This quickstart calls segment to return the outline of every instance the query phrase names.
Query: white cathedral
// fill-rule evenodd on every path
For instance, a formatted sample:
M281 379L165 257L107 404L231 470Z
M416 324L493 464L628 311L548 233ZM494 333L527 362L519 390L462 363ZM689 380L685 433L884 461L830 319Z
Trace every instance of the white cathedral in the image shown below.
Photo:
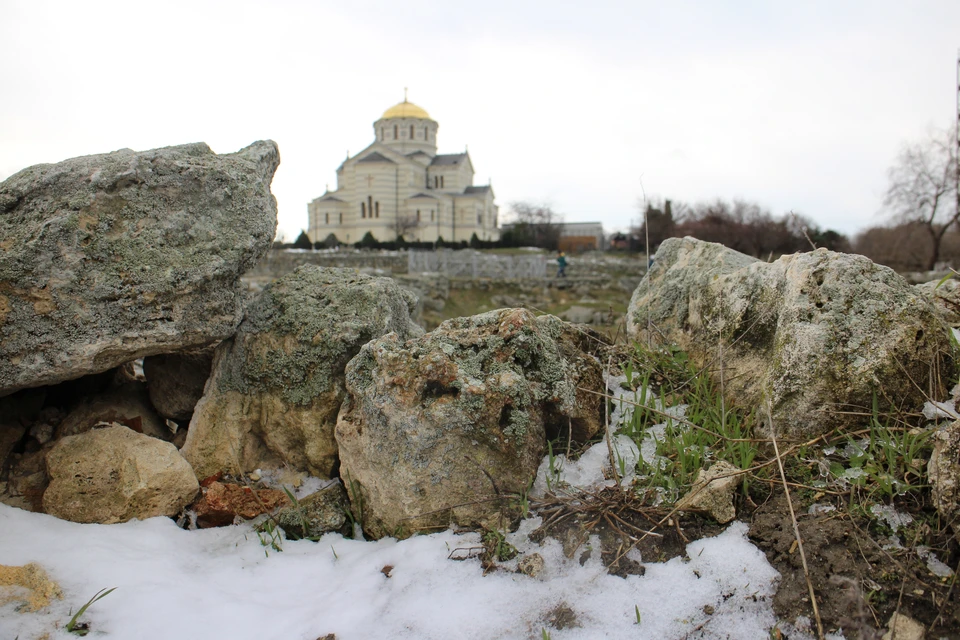
M377 241L391 241L401 236L408 241L434 242L440 237L445 241L469 241L474 233L481 240L499 240L498 210L491 185L473 185L474 169L468 153L437 154L438 123L430 118L426 110L405 100L386 110L374 124L375 141L362 151L344 161L337 170L337 189L325 193L308 204L309 225L307 232L311 242L323 242L332 234L342 243L357 243L369 232Z

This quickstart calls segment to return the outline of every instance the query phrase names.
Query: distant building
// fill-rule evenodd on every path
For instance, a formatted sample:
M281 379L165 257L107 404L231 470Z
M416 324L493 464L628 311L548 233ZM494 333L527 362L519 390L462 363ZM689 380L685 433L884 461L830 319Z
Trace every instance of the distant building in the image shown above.
M322 242L333 233L340 242L355 243L370 232L377 241L391 241L402 235L407 241L469 241L474 233L480 240L499 240L498 211L491 185L473 185L474 170L469 153L437 154L438 123L430 118L425 110L406 100L386 110L374 124L375 141L362 151L346 159L337 170L337 189L325 193L308 204L308 235L312 242Z
M573 223L562 223L561 236L558 244L560 249L566 252L578 252L582 251L604 249L605 245L602 223L598 222L577 222Z

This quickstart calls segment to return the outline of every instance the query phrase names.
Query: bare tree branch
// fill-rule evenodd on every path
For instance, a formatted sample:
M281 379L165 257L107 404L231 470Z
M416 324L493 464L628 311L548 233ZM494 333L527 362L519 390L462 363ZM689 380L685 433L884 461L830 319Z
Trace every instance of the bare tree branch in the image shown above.
M933 270L939 259L943 237L949 229L957 225L960 215L954 198L949 197L956 184L957 160L953 143L956 134L951 130L932 133L927 140L905 146L901 151L894 166L888 172L889 184L884 200L884 206L895 221L922 225L931 239L931 248L925 264L927 270Z

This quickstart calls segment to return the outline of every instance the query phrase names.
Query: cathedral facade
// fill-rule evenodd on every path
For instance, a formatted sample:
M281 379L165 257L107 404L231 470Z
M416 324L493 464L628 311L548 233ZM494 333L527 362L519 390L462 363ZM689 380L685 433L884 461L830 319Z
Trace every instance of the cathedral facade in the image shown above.
M437 154L438 125L424 109L406 100L386 110L374 124L375 141L356 155L347 157L337 170L337 189L325 193L308 204L309 223L307 233L312 242L324 242L332 233L341 243L356 243L369 233L378 241L392 241L401 236L408 241L432 242L441 238L445 241L469 241L474 234L481 240L499 240L498 211L491 185L473 185L474 169L468 153Z

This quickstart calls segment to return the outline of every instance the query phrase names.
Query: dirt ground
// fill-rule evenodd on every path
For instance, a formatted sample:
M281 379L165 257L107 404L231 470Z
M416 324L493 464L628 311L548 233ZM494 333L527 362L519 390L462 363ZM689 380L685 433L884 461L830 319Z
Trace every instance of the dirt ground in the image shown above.
M825 633L841 631L847 639L880 640L895 610L925 625L928 638L960 639L960 586L933 574L911 545L889 549L889 533L868 518L854 516L842 509L816 515L806 514L811 498L795 491L792 496L811 581ZM612 575L643 575L645 566L624 556L627 549L635 543L645 561L662 562L685 554L689 541L717 535L726 528L709 519L684 513L658 524L670 512L644 506L642 499L607 489L577 501L575 509L558 499L536 505L545 523L530 536L534 541L548 536L560 540L568 557L584 560L589 551L585 543L590 535L600 536L602 559ZM773 604L777 618L792 625L802 616L811 620L807 632L816 637L816 628L808 588L788 506L782 490L775 486L758 502L740 498L737 518L750 524L749 536L782 576ZM931 541L932 532L923 526L915 528L914 535L928 535L927 542L939 543L939 547L932 547L942 561L955 568L960 558L956 542L947 535ZM775 629L771 638L789 639L791 633ZM660 535L643 536L640 531L650 531Z
M832 631L842 627L846 638L878 639L895 610L925 625L931 638L960 638L960 591L951 580L936 576L916 551L915 544L906 544L901 548L893 548L887 531L882 531L875 521L853 515L842 509L816 515L806 513L810 502L795 492L792 496L811 580L825 630ZM773 608L781 619L793 622L799 616L813 617L808 587L785 496L782 490L774 490L749 516L751 538L782 576ZM955 541L946 534L936 535L929 527L919 526L913 532L919 543L927 542L945 564L956 569L960 556Z

